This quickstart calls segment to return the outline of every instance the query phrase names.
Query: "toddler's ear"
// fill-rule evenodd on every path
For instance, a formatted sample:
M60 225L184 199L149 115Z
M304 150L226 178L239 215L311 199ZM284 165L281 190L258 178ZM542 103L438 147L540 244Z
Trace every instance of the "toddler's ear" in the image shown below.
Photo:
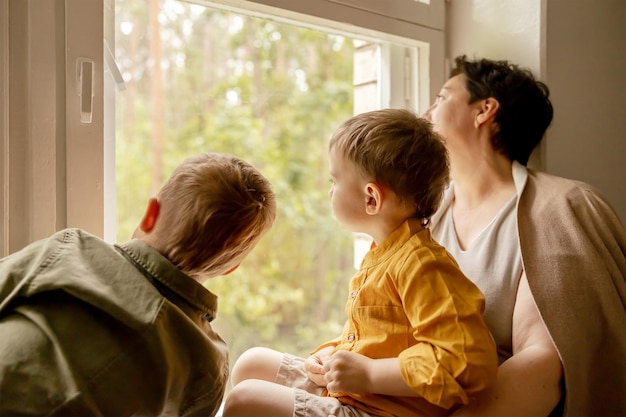
M376 214L381 210L382 204L382 191L378 185L374 183L369 183L365 185L366 201L366 213L371 215Z
M156 223L159 214L160 208L160 204L156 198L150 198L147 205L145 213L141 221L140 225L140 229L145 233L150 232L154 227Z

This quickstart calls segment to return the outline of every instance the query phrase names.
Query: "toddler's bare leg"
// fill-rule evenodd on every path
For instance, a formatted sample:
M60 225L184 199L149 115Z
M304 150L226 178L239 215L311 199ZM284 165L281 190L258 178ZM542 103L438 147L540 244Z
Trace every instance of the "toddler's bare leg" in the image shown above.
M233 388L244 380L253 379L274 382L284 353L270 349L261 347L254 347L244 352L236 361L231 372L231 381Z
M235 385L226 400L223 412L223 417L292 417L294 413L295 394L293 389L275 383L257 379L246 379Z

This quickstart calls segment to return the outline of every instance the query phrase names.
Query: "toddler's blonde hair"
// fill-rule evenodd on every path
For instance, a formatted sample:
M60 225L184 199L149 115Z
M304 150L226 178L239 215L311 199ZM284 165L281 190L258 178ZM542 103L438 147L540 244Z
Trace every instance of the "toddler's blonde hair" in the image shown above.
M415 208L415 216L428 222L439 206L443 192L449 181L449 167L447 153L441 137L433 131L431 123L425 119L419 117L411 111L402 109L384 109L359 114L345 121L335 132L331 138L329 146L331 150L335 149L355 164L366 178L379 182L394 193L399 199Z

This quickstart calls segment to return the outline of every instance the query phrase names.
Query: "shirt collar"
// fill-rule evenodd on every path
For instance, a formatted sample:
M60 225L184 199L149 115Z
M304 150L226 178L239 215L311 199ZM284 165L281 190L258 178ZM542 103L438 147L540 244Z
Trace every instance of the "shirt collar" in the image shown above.
M217 296L195 280L183 272L157 251L141 240L137 239L133 239L125 243L115 245L116 249L126 256L147 278L157 280L198 309L202 310L211 317L215 317L217 309Z
M391 256L405 244L410 240L412 236L423 231L429 230L423 226L421 219L411 218L404 221L400 226L390 233L380 245L376 245L373 241L369 251L365 256L362 263L362 267L371 267L384 261Z

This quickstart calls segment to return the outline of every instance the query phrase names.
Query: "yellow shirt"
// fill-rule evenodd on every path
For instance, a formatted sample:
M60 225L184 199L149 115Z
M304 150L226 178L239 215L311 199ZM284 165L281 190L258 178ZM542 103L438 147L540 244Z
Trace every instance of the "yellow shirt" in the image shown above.
M378 247L374 243L364 259L359 270L350 282L346 312L348 318L341 337L320 346L316 350L329 345L336 345L335 350L349 350L375 359L398 357L403 378L418 396L414 397L393 397L375 394L360 395L348 393L333 393L342 403L349 404L377 415L405 417L427 415L447 415L468 401L468 395L486 388L495 381L498 364L495 343L483 319L485 303L483 294L460 270L456 262L445 249L432 239L429 229L423 229L418 220L411 219L400 226Z

